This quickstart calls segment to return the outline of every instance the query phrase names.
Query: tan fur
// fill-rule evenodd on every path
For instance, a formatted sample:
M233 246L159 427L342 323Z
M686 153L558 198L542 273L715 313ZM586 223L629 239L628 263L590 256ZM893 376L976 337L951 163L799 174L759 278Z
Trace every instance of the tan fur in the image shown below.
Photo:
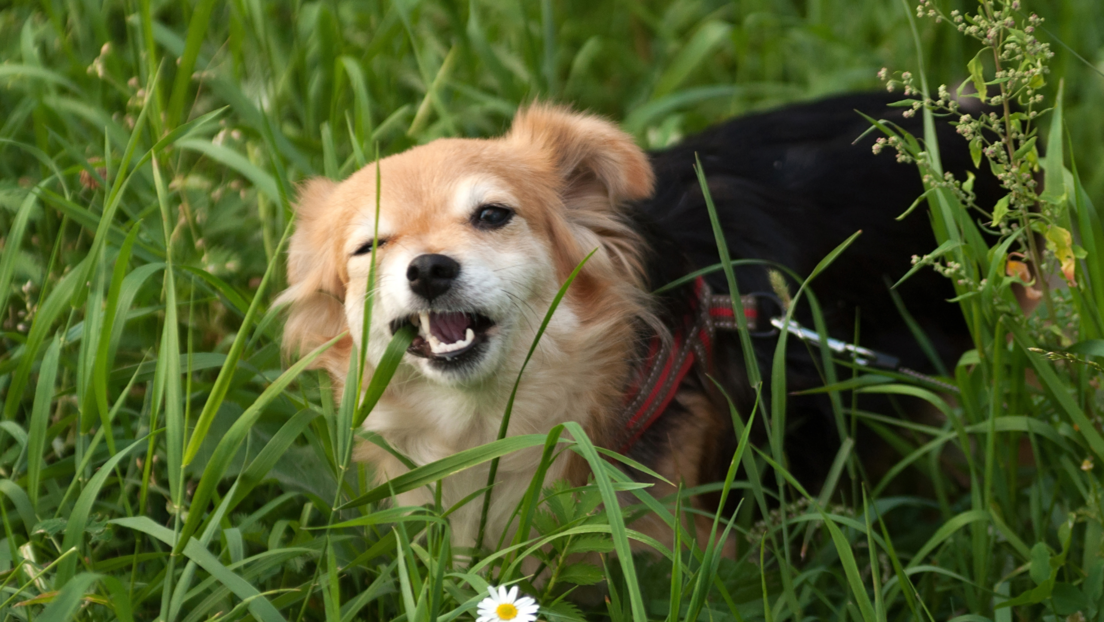
M643 243L622 216L626 202L651 195L654 177L646 156L627 135L603 119L540 104L520 112L506 136L491 140L441 139L369 165L340 184L316 178L303 185L297 207L298 226L289 246L288 287L278 301L290 305L284 346L304 352L347 330L351 335L320 362L342 387L352 346L361 344L361 315L368 263L373 253L378 276L367 348L370 375L390 335L385 323L407 312L404 272L412 257L430 252L456 256L472 279L469 288L494 298L503 288L507 297L494 367L467 381L436 377L419 359L407 354L366 425L419 465L495 440L509 394L537 329L557 290L579 263L594 251L554 316L526 370L513 410L509 434L545 433L558 423L577 420L598 444L612 445L635 332L643 325L665 331L651 311L642 272ZM532 476L541 448L507 455L501 462L488 533L496 542ZM497 232L474 229L465 197L483 192L490 202L508 203L516 212L515 221ZM445 481L444 502L447 506L486 484L486 467L457 474ZM473 502L452 517L458 544L473 544L480 505ZM373 446L365 446L358 455L376 465L380 477L394 477L406 470L397 459ZM549 481L562 476L582 484L588 473L584 464L569 451L549 472ZM364 258L351 254L377 227L386 243ZM430 500L424 491L412 491L401 496L400 503L420 504ZM676 459L663 474L677 479L688 466ZM375 222L377 164L380 178L380 222ZM696 428L677 444L701 442L702 432Z

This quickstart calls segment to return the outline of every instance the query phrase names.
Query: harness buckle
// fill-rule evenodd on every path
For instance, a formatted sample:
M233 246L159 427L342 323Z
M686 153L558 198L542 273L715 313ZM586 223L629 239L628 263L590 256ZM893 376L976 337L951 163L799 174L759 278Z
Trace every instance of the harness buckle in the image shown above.
M754 292L740 296L745 308L745 316L748 315L749 308L748 301L754 304L750 307L754 312L756 330L749 325L748 334L753 337L764 338L776 336L779 332L779 326L774 323L774 319L780 316L785 311L785 307L781 299L772 292ZM764 321L769 317L770 321ZM767 308L771 306L775 308Z

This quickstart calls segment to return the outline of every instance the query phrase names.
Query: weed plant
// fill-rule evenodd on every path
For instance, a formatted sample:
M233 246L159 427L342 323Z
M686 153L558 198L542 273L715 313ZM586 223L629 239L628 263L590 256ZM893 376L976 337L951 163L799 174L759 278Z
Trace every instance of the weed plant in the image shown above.
M891 0L625 2L278 2L232 0L65 2L45 0L0 5L0 620L471 620L488 586L517 582L551 620L1104 620L1101 380L1104 351L1104 233L1098 208L1104 188L1104 6L1096 0L922 2L919 9ZM900 455L879 480L862 482L852 439L845 437L823 491L803 491L780 467L777 485L743 475L786 464L780 449L742 444L721 493L744 499L736 516L714 516L715 533L737 543L733 560L685 530L651 557L628 554L634 518L649 510L678 525L693 491L661 501L633 484L572 424L547 436L510 436L381 484L351 457L358 429L389 377L387 364L367 383L335 400L327 376L280 354L281 314L270 303L280 289L295 183L313 174L340 178L384 155L443 136L500 133L520 103L540 98L566 102L619 119L646 147L658 147L739 112L835 92L879 87L878 68L886 66L928 125L954 121L1009 187L1009 199L996 207L971 205L968 179L944 178L935 144L884 125L885 146L921 168L939 246L916 264L952 277L977 347L944 374L960 390L951 399L905 380L829 365L829 391L845 416L883 435ZM398 490L434 485L445 475L532 446L581 453L595 470L592 486L534 485L516 514L522 536L469 552L450 546L447 507L395 508L384 503ZM871 392L924 399L941 413L937 422L919 423L861 410ZM996 117L963 116L946 94L964 79L1001 105ZM1014 285L1041 299L1037 312L1025 317L1014 302ZM932 494L890 495L905 474L929 487ZM760 387L784 407L784 384ZM733 413L742 432L757 413ZM524 573L535 566L547 579L533 584ZM633 506L614 503L618 491L633 495ZM1031 264L1054 278L1033 278Z

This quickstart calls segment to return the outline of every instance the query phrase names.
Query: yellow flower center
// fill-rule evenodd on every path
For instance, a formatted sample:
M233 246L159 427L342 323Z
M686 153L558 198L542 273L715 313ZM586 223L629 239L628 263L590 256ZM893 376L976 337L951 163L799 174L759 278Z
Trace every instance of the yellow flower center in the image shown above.
M518 616L518 610L512 603L503 603L498 605L495 611L497 616L502 620L511 620Z

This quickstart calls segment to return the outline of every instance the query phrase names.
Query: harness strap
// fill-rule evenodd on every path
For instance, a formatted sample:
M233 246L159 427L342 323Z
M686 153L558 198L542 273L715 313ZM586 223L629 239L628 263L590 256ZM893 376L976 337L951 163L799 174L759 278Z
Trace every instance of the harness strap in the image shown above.
M621 453L626 453L666 410L682 382L697 360L711 363L713 339L717 330L736 330L738 326L732 307L731 297L727 295L714 295L702 278L698 277L694 282L694 295L692 309L682 327L674 331L671 341L665 341L654 335L649 342L648 352L641 368L641 376L626 391L627 399L621 419L625 424L626 441L621 448ZM740 297L749 331L760 331L767 322L761 322L756 295L748 295Z
M646 356L639 369L638 377L627 389L623 411L620 420L624 421L625 440L619 451L624 455L662 415L676 394L681 383L697 361L702 361L708 370L712 363L713 341L717 330L735 331L739 328L729 295L715 295L699 276L693 283L694 293L690 312L668 342L656 335L650 339ZM829 338L823 343L816 332L802 327L791 318L785 321L780 317L770 317L759 308L760 300L769 299L782 311L782 302L770 294L749 294L740 297L748 331L754 336L771 336L782 330L801 340L850 358L858 365L901 373L931 384L947 392L958 393L958 388L939 379L902 367L896 357Z

